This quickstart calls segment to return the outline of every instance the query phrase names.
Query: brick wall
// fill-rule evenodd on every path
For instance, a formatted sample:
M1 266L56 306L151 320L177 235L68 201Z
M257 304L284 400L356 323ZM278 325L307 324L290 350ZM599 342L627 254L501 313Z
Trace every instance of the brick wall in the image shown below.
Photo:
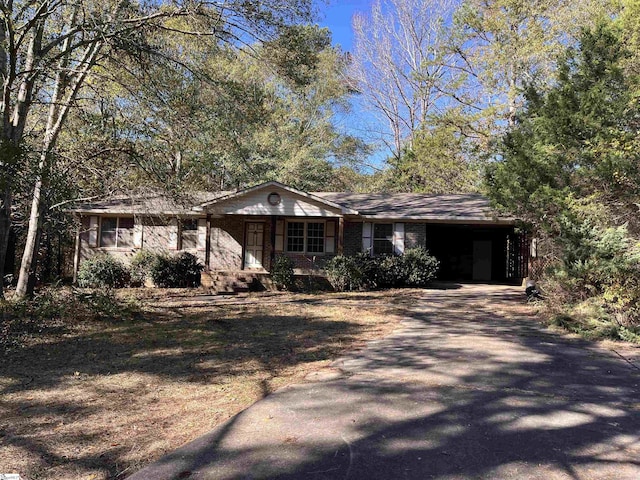
M210 245L210 257L209 268L212 270L240 270L242 267L242 262L244 231L244 221L242 217L232 216L226 216L222 218L211 218Z
M307 254L285 252L284 254L293 261L295 270L300 270L305 272L318 269L323 269L326 262L335 257L335 254L331 254L315 255L315 256Z
M264 269L269 271L271 264L272 238L272 228L271 217L255 216L240 216L231 215L221 218L211 218L211 234L210 241L211 247L209 267L212 270L241 270L243 266L243 251L245 231L246 222L264 223L263 257L262 262Z
M362 222L345 222L344 227L344 241L343 245L344 255L354 255L357 253L362 251L362 228L363 230Z
M426 225L423 223L405 223L405 248L412 248L426 245Z

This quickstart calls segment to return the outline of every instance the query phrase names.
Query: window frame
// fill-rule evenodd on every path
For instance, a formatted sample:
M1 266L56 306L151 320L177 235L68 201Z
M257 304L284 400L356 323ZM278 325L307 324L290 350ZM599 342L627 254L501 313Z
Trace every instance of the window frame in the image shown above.
M378 222L380 223L372 223L371 232L371 248L373 256L378 255L395 255L394 240L394 235L395 223ZM376 226L380 226L382 225L391 226L391 236L379 237L376 236ZM391 248L391 252L382 252L376 251L376 241L380 242L381 241L389 242Z
M101 216L99 222L98 248L107 249L130 249L135 248L135 242L134 238L135 232L135 218L132 216L107 215L105 216ZM115 230L106 230L114 233L114 245L103 245L103 234L104 230L103 226L105 219L116 219ZM125 230L130 231L130 243L123 245L120 244L120 230ZM131 220L131 227L127 228L119 226L122 219Z
M326 255L326 247L327 233L326 220L311 220L287 219L285 222L284 234L285 232L284 245L284 253L320 256ZM289 250L289 225L294 223L299 223L303 224L303 250ZM311 252L308 250L309 246L309 224L322 224L322 239L321 244L322 248L322 252ZM310 237L313 238L320 238L318 237ZM300 238L299 236L294 238Z
M199 223L197 218L183 218L178 221L179 229L179 246L178 250L195 251L199 249ZM189 232L195 236L194 241L194 247L185 248L184 243L184 232ZM190 228L184 229L185 223L189 223L195 226L195 228Z

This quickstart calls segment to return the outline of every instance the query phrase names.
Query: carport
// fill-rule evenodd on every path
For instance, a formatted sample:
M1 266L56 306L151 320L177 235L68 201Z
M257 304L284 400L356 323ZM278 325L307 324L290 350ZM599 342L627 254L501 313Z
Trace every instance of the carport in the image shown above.
M426 227L426 247L441 263L438 279L446 281L502 283L518 283L527 276L527 256L528 242L525 234L517 233L513 225L429 224Z

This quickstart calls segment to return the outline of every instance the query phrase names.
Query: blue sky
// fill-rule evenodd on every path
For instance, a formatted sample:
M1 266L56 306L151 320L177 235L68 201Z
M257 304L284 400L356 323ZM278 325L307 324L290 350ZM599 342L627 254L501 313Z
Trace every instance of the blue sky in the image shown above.
M352 46L353 36L351 25L351 18L356 11L367 12L370 8L371 0L329 0L329 5L320 5L321 14L322 18L320 24L327 27L332 31L334 44L340 45L344 51L350 51Z
M339 45L345 53L351 51L353 42L353 34L351 23L354 13L359 12L366 13L370 11L372 0L328 0L327 4L319 2L320 18L319 24L329 28L332 33L332 38L334 45ZM371 140L370 128L378 122L371 113L366 111L356 97L351 102L353 111L349 114L335 119L335 124L349 134ZM369 167L380 168L389 152L382 148L371 154L365 162ZM365 167L365 170L371 172L370 168Z

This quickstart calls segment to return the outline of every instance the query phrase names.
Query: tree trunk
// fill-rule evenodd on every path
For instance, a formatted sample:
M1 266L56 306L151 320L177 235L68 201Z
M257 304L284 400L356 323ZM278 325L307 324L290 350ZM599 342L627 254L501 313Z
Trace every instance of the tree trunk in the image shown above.
M38 249L39 249L42 213L41 201L41 197L43 189L43 176L45 168L44 162L46 161L44 152L39 168L39 174L36 180L34 187L26 241L20 269L18 283L16 289L16 296L21 298L32 294L35 286L35 278L37 263L35 260Z
M102 45L99 40L87 47L81 59L78 63L82 68L71 82L67 76L68 58L64 57L61 61L56 79L47 121L45 136L33 192L31 209L24 252L23 253L16 292L16 297L21 298L32 295L35 287L35 276L37 265L37 260L36 256L39 248L43 211L42 195L46 192L50 179L49 175L52 167L51 156L68 111L75 99L88 73L95 63ZM65 50L70 45L69 40L65 45ZM69 88L69 93L65 96L66 89Z
M0 298L4 298L4 269L9 242L11 223L12 189L16 168L21 159L20 144L26 122L27 113L31 105L35 75L24 75L20 85L14 111L10 112L11 83L15 77L15 72L8 67L8 58L9 53L6 48L0 48L0 71L5 81L3 88L3 98L1 115L3 124L2 153L0 160L4 168L0 181L2 192L0 202ZM38 22L30 41L24 68L27 73L34 69L41 46L43 33L43 22ZM5 45L7 38L7 32L3 21L0 26L0 44Z
M11 194L9 189L7 186L2 193L0 209L0 299L4 297L4 276L5 274L4 269L9 240L9 236L11 223Z

